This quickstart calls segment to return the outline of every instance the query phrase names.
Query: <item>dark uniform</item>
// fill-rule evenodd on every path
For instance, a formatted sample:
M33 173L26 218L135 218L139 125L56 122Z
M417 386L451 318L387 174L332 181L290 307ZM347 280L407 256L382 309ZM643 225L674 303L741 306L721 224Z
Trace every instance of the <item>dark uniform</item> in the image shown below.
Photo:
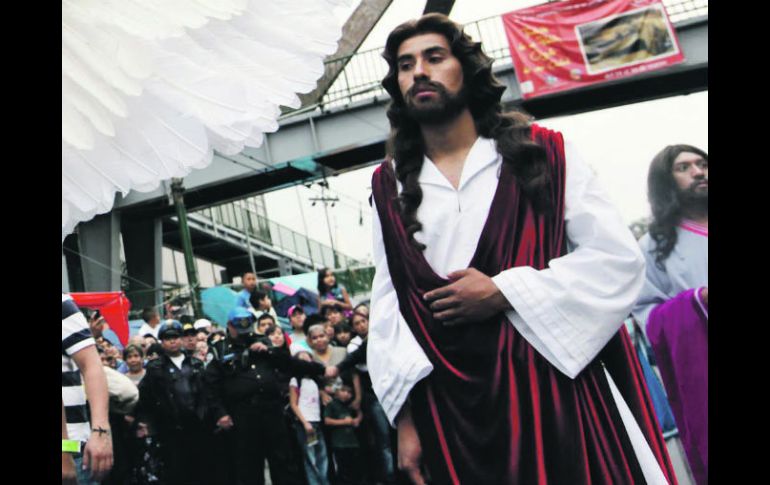
M203 379L204 363L199 359L183 354L184 358L180 368L175 365L165 352L159 358L149 362L146 367L146 373L139 386L140 398L136 411L138 421L148 424L158 438L165 472L161 482L176 485L210 485L211 481L206 473L207 447L212 426L206 426L207 412ZM163 327L158 334L163 339Z
M292 358L286 348L271 347L271 343L267 337L250 333L228 341L222 358L211 362L206 369L206 387L215 421L229 414L233 422L232 431L234 440L237 484L264 484L264 459L268 460L272 483L276 485L293 485L305 483L300 467L302 460L294 452L284 413L287 402L289 376L323 375L324 365ZM268 347L267 351L252 351L248 347L258 341Z

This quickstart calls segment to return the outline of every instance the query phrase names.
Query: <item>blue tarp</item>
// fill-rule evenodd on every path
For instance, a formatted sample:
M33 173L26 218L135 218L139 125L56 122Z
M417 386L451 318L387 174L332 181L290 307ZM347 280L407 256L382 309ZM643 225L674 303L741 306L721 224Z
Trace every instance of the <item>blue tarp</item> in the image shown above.
M303 288L311 292L315 292L318 284L318 272L310 272L301 274L270 278L268 281L274 285L280 282L292 288L297 289Z
M203 307L203 311L210 320L217 323L222 326L227 326L227 313L236 306L237 298L237 293L228 287L218 286L201 291L201 298Z
M279 302L275 306L276 313L281 317L288 317L287 313L289 308L294 305L299 304L303 307L304 311L308 315L314 314L318 312L317 301L317 294L301 287L294 295L285 297Z

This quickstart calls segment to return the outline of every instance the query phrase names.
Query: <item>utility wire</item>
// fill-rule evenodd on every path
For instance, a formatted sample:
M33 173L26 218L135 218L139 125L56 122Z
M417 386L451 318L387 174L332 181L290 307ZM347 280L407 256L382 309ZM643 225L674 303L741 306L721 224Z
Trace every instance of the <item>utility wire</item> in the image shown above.
M351 196L331 188L326 189L335 195L335 196L347 198L351 202L347 202L342 200L338 201L339 205L344 205L353 210L360 210L361 208L357 204L362 204L363 202ZM261 170L232 159L222 157L226 160L238 165L249 169L257 173L265 173L267 170ZM317 194L319 192L313 189L312 187L305 187ZM250 198L250 196L239 200L244 200ZM217 204L217 206L226 204L232 202L228 202L223 204ZM295 186L304 185L301 182ZM367 218L371 215L367 213Z
M130 293L145 293L170 290L164 287L156 288L149 284L143 281L125 274L113 268L68 247L64 247L63 249L88 261L121 276L121 277L141 284L147 287L147 289L141 290L135 290ZM163 301L161 304L153 305L153 308L163 309L166 304L171 302L178 295L175 295ZM171 289L171 291L176 290L180 291L180 293L186 291L191 294L191 289L190 285L183 285L178 288Z
M154 286L143 281L132 277L125 274L121 271L116 270L111 267L100 262L68 247L63 247L64 250L76 255L112 272L130 280L139 283L143 285L149 289L158 290L163 288L154 288Z

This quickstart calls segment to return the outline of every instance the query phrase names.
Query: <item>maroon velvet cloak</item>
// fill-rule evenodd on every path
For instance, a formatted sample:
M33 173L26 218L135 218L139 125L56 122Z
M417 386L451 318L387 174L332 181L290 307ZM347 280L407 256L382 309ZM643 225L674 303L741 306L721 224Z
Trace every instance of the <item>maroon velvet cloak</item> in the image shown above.
M517 331L502 313L487 321L447 328L433 318L422 294L450 283L434 273L421 252L409 242L400 216L395 175L387 160L374 172L372 189L381 223L389 270L398 298L400 311L435 370L412 389L409 398L429 477L434 484L562 484L566 485L646 483L610 390L602 365L610 372L671 484L677 483L632 344L623 325L594 361L572 380L553 367ZM560 134L534 125L531 136L547 150L552 182L550 189L554 210L550 216L536 213L518 188L508 162L503 164L492 206L470 265L491 277L508 268L525 265L544 270L550 260L565 253L564 208L565 172L563 140Z

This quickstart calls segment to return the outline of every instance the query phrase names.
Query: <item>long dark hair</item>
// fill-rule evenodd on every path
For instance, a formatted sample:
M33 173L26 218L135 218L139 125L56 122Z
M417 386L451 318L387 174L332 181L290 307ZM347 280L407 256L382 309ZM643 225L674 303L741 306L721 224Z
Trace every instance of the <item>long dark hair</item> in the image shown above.
M655 264L660 270L664 270L663 261L667 259L677 242L676 226L680 223L683 214L680 200L678 194L680 192L673 176L673 162L682 152L690 152L702 156L707 162L708 154L694 146L683 144L667 146L654 157L649 169L648 178L648 198L651 208L653 219L649 227L649 234L655 244L651 252L655 254Z
M545 189L549 180L549 174L545 150L531 140L530 117L520 112L503 113L500 101L505 88L492 74L492 59L483 53L479 42L475 42L463 32L461 27L443 14L427 14L419 19L406 22L395 28L388 37L383 55L390 69L381 84L392 97L387 112L391 127L387 148L388 156L396 161L396 175L403 188L399 197L404 224L411 242L422 250L426 247L414 240L414 234L423 228L416 215L422 199L422 191L418 182L425 150L419 125L407 112L406 105L398 84L397 52L402 42L417 35L435 33L442 35L448 40L452 53L460 62L463 67L464 90L468 107L473 117L476 128L480 136L496 140L497 152L502 155L504 162L510 164L520 189L529 199L536 210L544 212L551 208Z
M333 288L337 287L338 283L335 275L335 284L328 288L324 281L326 273L330 271L330 268L323 268L318 271L318 281L317 288L319 293L319 297L323 298L326 293Z

